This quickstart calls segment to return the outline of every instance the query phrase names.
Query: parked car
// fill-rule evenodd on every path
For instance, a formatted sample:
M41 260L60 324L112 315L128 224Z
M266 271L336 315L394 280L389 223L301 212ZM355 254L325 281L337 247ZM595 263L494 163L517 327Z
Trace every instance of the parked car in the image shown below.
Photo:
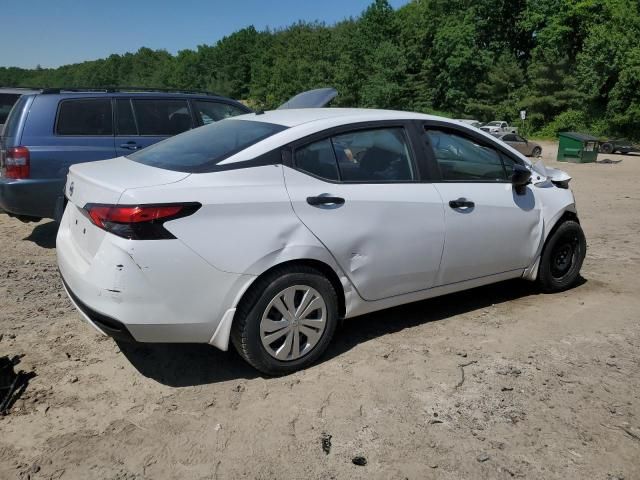
M535 142L527 140L519 135L511 133L506 134L502 133L495 136L517 150L525 156L534 157L540 157L542 153L542 149L541 145Z
M618 138L616 139L610 139L600 143L600 148L599 150L601 153L610 154L616 153L627 154L631 152L640 152L640 145L635 144L627 139L623 138Z
M266 374L284 374L309 366L325 351L341 319L507 279L520 278L536 281L548 293L569 288L578 278L586 247L567 173L532 164L514 149L485 133L456 121L422 114L360 109L310 109L261 112L227 119L182 134L138 152L112 160L75 165L70 168L65 191L69 200L57 236L57 262L67 293L84 318L99 331L119 339L146 342L203 342L226 351L230 341L247 362Z
M78 91L59 89L46 89L27 95L23 95L12 110L4 135L0 139L0 208L23 221L38 221L42 218L60 218L64 203L63 187L68 168L76 163L107 159L131 153L179 133L229 117L253 111L240 102L213 94L177 91L144 91L140 89L114 89L106 91ZM338 93L333 89L320 89L302 93L289 101L294 105L323 106Z
M471 126L476 128L480 128L483 124L477 120L473 119L458 119L457 121L465 123Z
M21 95L35 92L35 90L22 88L10 88L0 87L0 136L4 128L4 125L13 106Z
M480 127L480 129L487 132L492 134L505 133L517 133L518 129L516 127L512 127L505 121L492 121Z

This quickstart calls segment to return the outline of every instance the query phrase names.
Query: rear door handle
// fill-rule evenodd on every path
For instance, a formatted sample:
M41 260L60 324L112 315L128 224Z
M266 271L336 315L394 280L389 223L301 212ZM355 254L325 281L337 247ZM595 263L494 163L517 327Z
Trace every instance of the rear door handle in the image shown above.
M120 148L131 150L137 150L143 148L134 142L128 142L123 144L122 145L121 143Z
M458 198L457 200L453 200L449 201L449 205L452 209L469 208L473 208L476 204L472 201L468 200L465 198Z
M310 205L314 206L325 205L341 205L345 203L345 199L340 197L320 195L321 196L313 196L307 197L306 201Z

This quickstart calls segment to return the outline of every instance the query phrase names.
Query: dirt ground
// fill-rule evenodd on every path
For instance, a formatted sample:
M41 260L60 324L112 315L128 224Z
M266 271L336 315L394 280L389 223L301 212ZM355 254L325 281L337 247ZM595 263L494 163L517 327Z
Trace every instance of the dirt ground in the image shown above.
M599 155L623 162L616 164L556 164L554 144L545 143L546 164L569 170L588 244L582 283L565 294L541 295L528 282L512 281L397 308L347 321L324 359L312 368L281 379L261 377L233 352L224 353L203 345L130 346L97 335L72 308L62 290L55 266L55 227L50 221L26 225L0 214L0 355L24 355L20 368L37 374L7 417L0 417L0 479L214 479L218 478L301 479L640 479L640 156ZM353 464L355 456L367 458L365 467ZM330 437L331 448L324 452L321 439Z

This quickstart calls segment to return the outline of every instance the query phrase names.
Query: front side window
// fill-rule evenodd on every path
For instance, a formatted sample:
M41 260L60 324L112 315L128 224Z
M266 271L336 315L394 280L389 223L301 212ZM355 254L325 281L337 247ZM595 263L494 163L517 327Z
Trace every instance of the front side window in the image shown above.
M196 116L204 126L217 121L247 113L247 112L233 105L219 102L195 100L197 101L192 101L192 104L196 113Z
M253 145L288 128L281 125L262 122L228 119L195 129L167 139L127 156L131 160L147 165L170 170L193 173L201 173L215 171L219 162Z
M61 135L86 136L102 136L113 135L113 125L111 100L107 98L102 99L83 99L65 100L60 103L56 128L56 134Z
M442 179L446 181L481 181L486 182L505 181L509 178L502 160L503 156L495 149L482 145L471 139L452 132L437 130L427 130L426 135L440 170ZM512 161L510 171L514 165Z
M187 101L183 100L143 99L134 99L133 104L138 125L139 135L167 136L176 135L192 128L192 120Z
M407 141L403 128L380 128L368 130L360 130L336 135L332 137L296 150L296 165L300 169L326 179L348 182L363 182L376 183L414 181L416 176Z

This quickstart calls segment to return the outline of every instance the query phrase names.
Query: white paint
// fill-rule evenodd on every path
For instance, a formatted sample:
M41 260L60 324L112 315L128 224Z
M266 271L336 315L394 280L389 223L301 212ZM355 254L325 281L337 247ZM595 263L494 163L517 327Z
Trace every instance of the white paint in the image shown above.
M563 181L570 178L563 172L532 164L512 148L503 145L533 170L534 176L524 195L517 195L509 183L465 183L341 184L325 182L281 165L266 166L192 175L145 166L124 158L72 166L67 183L67 193L73 181L74 192L62 220L57 239L58 265L73 294L94 310L124 323L137 340L148 342L207 342L223 350L228 348L229 334L239 300L257 277L274 266L293 260L312 260L324 263L336 273L343 287L347 318L393 306L520 276L535 280L538 260L549 231L565 211L576 211L572 191L555 187L550 180ZM93 225L81 209L86 203L143 204L199 201L203 207L194 215L165 224L177 240L129 241L109 234ZM424 119L449 120L415 113L343 109L304 109L251 114L236 118L287 125L288 129L225 160L229 165L241 162L327 128L372 120ZM345 204L335 208L310 207L305 198L325 193L345 198ZM467 212L452 210L447 202L462 197L475 201L474 208ZM488 142L497 142L490 134L484 134Z

